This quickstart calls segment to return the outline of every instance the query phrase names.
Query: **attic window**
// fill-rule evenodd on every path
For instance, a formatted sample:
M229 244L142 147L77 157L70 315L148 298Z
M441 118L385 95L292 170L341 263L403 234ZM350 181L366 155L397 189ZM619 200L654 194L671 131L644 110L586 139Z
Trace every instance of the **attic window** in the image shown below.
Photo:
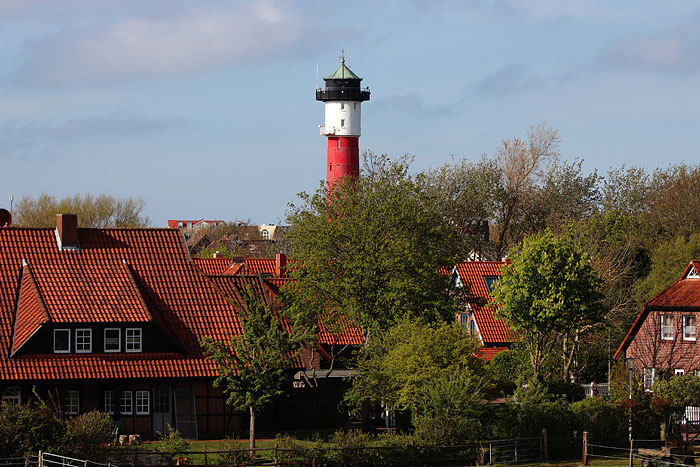
M691 266L691 268L687 275L686 274L686 279L696 279L700 278L700 276L694 267L695 266Z
M88 329L75 329L75 349L76 353L88 353L92 352L92 329L86 328Z
M106 328L104 331L104 352L121 352L121 329L115 328Z
M54 329L54 353L70 353L70 329Z
M499 277L497 276L485 276L484 278L489 294L492 295Z
M266 229L262 229L261 231L261 235L263 240L269 240L270 238L270 234L268 230Z
M126 352L142 352L142 332L141 328L126 328Z
M11 404L17 406L21 406L21 393L19 387L13 386L6 389L2 394L2 402Z

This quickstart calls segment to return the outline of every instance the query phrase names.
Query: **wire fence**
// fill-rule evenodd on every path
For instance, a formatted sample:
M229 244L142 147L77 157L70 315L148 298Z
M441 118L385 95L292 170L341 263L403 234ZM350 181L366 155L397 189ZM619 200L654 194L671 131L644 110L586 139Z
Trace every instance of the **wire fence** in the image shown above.
M172 464L173 458L178 458L181 464L216 466L220 465L251 466L255 465L282 466L310 465L317 466L336 466L340 465L363 466L387 465L396 466L429 465L440 466L509 464L542 461L546 455L546 440L541 437L494 440L458 445L422 445L338 447L290 448L271 447L254 449L255 453L252 457L249 449L241 449L194 451L181 452L175 455L156 451L132 450L114 451L111 460L123 467L147 465L151 466Z
M660 440L632 440L628 446L614 446L585 442L583 449L583 465L589 465L589 462L596 460L606 461L617 460L630 466L653 467L669 467L673 466L682 467L691 466L695 467L700 461L700 456L691 451L684 445L672 447L667 445L664 441Z

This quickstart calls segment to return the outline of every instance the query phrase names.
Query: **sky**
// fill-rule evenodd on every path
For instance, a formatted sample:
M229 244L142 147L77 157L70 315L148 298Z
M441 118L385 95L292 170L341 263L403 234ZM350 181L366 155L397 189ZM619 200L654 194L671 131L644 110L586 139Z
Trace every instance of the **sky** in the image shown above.
M637 165L651 169L671 164L700 162L697 140L700 124L700 3L693 0L576 0L422 0L348 1L201 0L0 0L0 207L9 208L9 194L17 199L46 193L59 197L84 193L144 198L152 226L166 226L166 219L198 219L249 220L255 223L283 223L289 203L302 191L313 192L325 176L326 142L317 129L323 122L323 104L315 101L316 73L325 77L337 69L343 49L349 66L371 90L371 100L363 104L360 148L395 157L412 153L414 170L440 166L454 157L476 160L483 154L493 154L503 139L526 136L529 128L542 122L560 130L562 158L571 161L582 159L584 171L605 174L610 168Z

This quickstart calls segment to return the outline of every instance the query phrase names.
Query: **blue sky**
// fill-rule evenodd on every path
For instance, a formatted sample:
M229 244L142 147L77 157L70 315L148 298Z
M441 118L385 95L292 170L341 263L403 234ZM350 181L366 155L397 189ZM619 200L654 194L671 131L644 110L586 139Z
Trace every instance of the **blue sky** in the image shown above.
M443 164L452 156L476 158L493 153L503 138L524 137L529 127L543 121L560 130L564 159L582 158L585 170L602 172L626 164L653 168L681 162L700 163L697 137L700 126L700 4L694 1L443 0L324 2L299 1L135 0L0 0L0 207L9 205L8 197L48 193L59 196L91 192L144 198L153 226L163 226L168 218L209 218L274 223L282 221L288 204L300 190L312 191L325 176L325 140L317 129L323 121L323 106L314 97L316 64L322 77L337 68L341 48L347 50L347 63L372 90L371 100L363 106L361 148L391 155L415 154L415 170Z

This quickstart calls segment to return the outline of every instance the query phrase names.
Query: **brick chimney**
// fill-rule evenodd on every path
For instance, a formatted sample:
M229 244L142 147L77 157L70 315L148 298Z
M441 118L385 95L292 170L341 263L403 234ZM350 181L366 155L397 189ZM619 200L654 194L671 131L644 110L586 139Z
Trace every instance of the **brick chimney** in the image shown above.
M77 214L72 214L65 213L56 215L56 235L60 250L75 250L79 249L77 226Z
M282 277L286 276L286 272L287 258L285 254L281 253L276 253L275 270L277 277Z

